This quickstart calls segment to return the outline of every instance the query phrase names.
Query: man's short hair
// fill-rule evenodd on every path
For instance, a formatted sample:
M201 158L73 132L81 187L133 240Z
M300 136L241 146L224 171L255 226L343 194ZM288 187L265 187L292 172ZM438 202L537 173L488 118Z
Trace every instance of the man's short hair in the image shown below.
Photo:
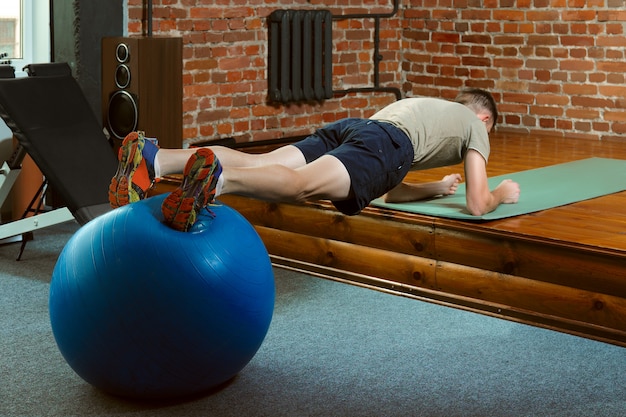
M470 88L466 89L462 89L455 99L455 101L464 105L476 111L484 110L490 113L493 121L493 126L496 125L498 118L498 112L496 102L490 92L477 88Z

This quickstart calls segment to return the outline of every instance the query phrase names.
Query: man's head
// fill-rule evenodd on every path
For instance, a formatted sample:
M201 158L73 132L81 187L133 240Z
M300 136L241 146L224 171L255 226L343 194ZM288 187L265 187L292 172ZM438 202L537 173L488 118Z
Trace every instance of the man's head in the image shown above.
M479 118L484 121L488 131L490 131L497 122L498 116L497 106L495 100L491 94L484 90L476 88L471 88L467 89L463 89L454 100L466 106L475 112Z

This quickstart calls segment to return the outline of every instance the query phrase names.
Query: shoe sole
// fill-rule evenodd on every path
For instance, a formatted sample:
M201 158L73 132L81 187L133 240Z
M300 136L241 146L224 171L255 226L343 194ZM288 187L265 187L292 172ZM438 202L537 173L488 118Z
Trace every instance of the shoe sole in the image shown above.
M144 197L132 186L132 179L135 172L143 159L142 154L144 143L144 138L136 132L131 132L124 140L122 145L119 150L118 157L119 161L117 170L115 176L112 178L109 189L109 202L112 208L123 206L140 200Z
M169 194L162 203L162 211L166 224L179 231L187 231L196 221L198 212L214 201L217 178L215 172L219 167L219 163L210 149L201 148L191 156L186 165L183 173L184 177L181 186Z

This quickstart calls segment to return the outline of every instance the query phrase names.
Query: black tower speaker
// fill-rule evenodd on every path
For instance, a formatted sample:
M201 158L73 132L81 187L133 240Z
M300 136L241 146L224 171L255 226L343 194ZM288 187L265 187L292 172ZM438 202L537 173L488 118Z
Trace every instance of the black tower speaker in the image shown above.
M160 148L182 148L182 38L142 36L144 37L105 37L102 41L102 101L103 123L113 139L118 139L116 146L129 133L136 130L145 131L147 137L154 137L158 139Z

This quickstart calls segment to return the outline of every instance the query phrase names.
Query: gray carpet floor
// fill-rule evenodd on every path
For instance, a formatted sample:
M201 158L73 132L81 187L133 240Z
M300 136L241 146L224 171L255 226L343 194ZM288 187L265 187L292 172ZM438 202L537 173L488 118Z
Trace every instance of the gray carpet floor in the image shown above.
M275 314L266 339L255 357L229 385L197 398L170 402L141 402L122 399L105 394L87 384L70 369L57 349L50 327L47 303L50 277L58 254L77 226L71 222L36 232L21 261L15 261L19 245L0 245L0 416L410 416L626 416L626 350L615 346L356 287L279 269L275 270L277 293Z

